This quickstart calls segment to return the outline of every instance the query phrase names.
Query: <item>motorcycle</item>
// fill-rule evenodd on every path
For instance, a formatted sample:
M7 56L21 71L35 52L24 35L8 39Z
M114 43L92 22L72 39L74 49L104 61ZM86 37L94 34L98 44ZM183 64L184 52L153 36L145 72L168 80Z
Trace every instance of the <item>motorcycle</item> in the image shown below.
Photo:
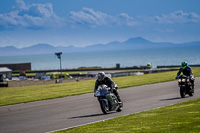
M178 75L178 84L180 88L180 94L183 99L187 93L189 96L193 96L194 94L194 86L191 82L188 76L184 75L180 75L179 77Z
M121 100L120 104L117 98L114 93L111 92L109 87L108 87L105 85L100 85L97 90L94 96L97 97L100 104L101 109L104 114L106 114L110 111L114 111L121 112L122 110L123 104Z

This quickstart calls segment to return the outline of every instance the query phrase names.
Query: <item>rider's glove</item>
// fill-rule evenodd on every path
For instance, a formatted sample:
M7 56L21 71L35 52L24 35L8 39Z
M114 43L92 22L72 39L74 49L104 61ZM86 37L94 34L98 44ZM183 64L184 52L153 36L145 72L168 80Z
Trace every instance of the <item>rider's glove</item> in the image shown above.
M178 77L177 75L175 79L178 79Z

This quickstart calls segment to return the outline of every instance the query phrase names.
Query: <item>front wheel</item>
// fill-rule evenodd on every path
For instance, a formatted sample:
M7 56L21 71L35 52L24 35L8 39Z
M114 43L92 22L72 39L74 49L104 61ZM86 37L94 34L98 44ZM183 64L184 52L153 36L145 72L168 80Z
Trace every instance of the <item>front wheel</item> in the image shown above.
M180 94L182 98L185 98L186 93L186 89L184 87L180 87Z
M105 114L107 114L109 111L109 107L103 99L100 103L102 112Z

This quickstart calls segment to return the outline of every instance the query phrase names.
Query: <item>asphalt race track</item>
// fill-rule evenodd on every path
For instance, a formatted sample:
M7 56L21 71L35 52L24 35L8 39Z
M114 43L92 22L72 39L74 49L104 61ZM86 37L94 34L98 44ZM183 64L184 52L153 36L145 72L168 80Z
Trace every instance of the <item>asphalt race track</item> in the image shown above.
M29 133L40 133L49 132L62 129L76 126L93 122L120 116L138 112L151 109L182 102L187 101L193 99L200 98L200 77L197 77L195 83L195 93L193 97L180 98L179 89L176 81L141 86L128 88L119 90L120 96L124 103L123 111L119 113L113 112L107 115L103 115L100 108L99 104L93 93L76 96L55 99L15 105L7 106L0 107L0 133L20 133L24 132Z

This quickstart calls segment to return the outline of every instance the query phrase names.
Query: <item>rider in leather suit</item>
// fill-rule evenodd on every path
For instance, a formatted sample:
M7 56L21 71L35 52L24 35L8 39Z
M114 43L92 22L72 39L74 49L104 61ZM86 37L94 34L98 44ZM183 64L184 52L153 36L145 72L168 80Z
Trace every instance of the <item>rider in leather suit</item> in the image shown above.
M118 91L116 86L115 88L115 84L114 81L110 78L104 75L106 74L104 72L100 72L100 74L99 72L97 76L98 78L95 83L94 92L95 93L99 85L105 84L106 85L109 87L110 87L111 92L113 92L116 96L119 102L121 102L121 101Z
M176 79L178 79L178 76L182 73L190 78L190 80L194 88L194 80L195 80L193 75L192 70L190 66L188 66L186 61L185 61L181 63L182 67L181 66L177 74Z

